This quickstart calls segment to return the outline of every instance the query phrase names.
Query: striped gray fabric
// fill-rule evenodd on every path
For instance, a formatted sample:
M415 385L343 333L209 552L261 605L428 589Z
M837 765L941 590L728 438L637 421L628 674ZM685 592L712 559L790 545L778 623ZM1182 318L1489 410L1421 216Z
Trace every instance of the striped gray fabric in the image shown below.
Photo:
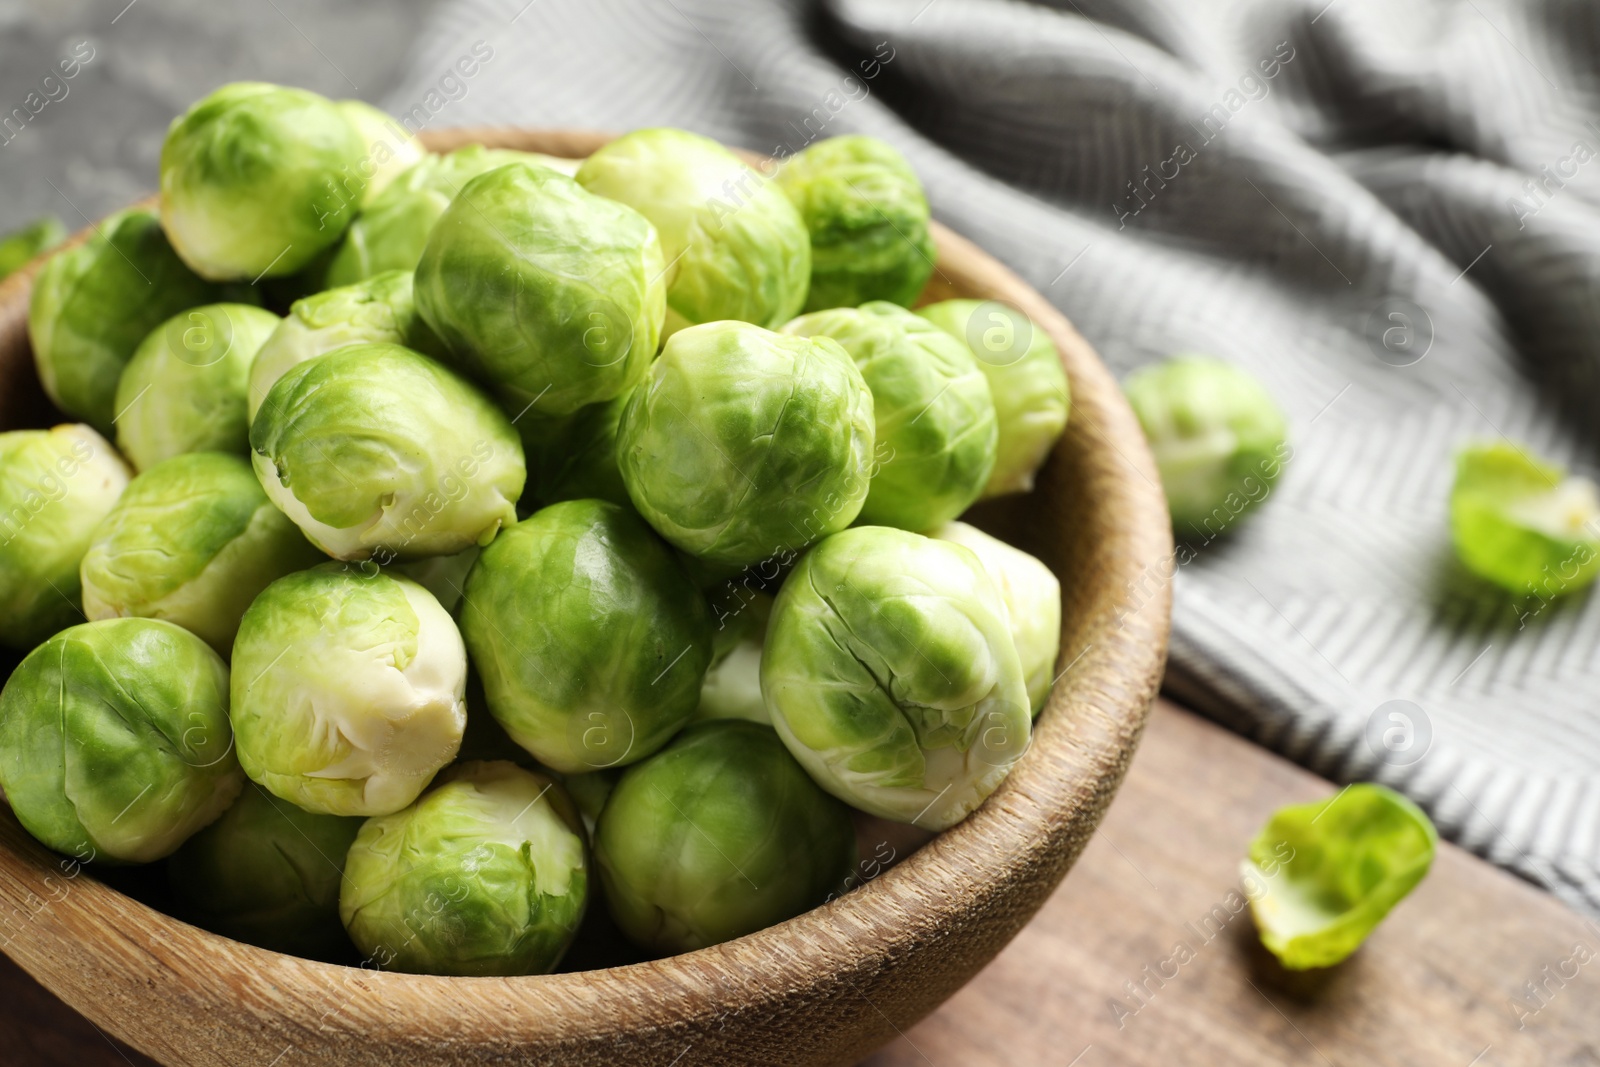
M1174 351L1202 350L1239 362L1264 380L1290 413L1295 453L1273 497L1251 523L1203 545L1179 567L1170 690L1228 725L1337 780L1381 779L1418 799L1449 837L1600 915L1600 709L1596 709L1600 597L1512 605L1461 573L1449 548L1445 505L1458 443L1505 434L1582 471L1594 469L1600 296L1600 7L1587 0L1061 0L1049 6L992 0L450 0L413 51L409 78L387 102L414 127L493 123L621 129L681 125L733 143L785 155L819 136L864 131L899 145L925 180L936 216L1006 261L1069 315L1119 375ZM493 54L468 77L455 65L479 43Z

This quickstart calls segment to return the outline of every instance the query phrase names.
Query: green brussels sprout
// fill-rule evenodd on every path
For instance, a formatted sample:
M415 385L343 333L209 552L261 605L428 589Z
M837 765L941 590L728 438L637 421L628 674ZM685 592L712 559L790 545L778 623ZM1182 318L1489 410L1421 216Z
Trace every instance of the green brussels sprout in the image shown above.
M92 620L120 617L162 618L197 634L222 655L229 655L240 619L257 594L277 578L325 559L282 512L271 504L245 458L218 453L190 453L162 461L134 479L96 530L81 565L84 614Z
M521 445L506 416L473 386L438 363L396 344L376 343L345 346L293 367L270 388L249 430L256 473L271 499L324 551L335 558L393 560L455 553L491 541L502 526L515 522L515 504L523 489L525 470Z
M249 944L309 958L336 960L348 954L350 943L338 915L339 891L345 856L362 825L363 819L308 813L248 782L237 800L216 821L190 838L168 861L168 879L180 916L206 929Z
M286 371L319 355L350 344L379 343L398 344L424 354L438 353L440 344L416 313L413 298L413 275L407 271L389 271L358 282L314 294L294 302L285 317L261 347L249 369L247 415L252 422L268 391Z
M950 522L930 532L929 536L966 547L974 553L999 592L1006 607L1011 633L1021 662L1032 714L1037 717L1050 693L1061 640L1061 591L1059 581L1039 559L963 522Z
M796 206L809 232L813 259L805 311L817 311L881 300L908 307L915 301L934 269L937 251L929 230L930 210L921 183L902 155L887 143L866 135L848 135L821 140L784 162L776 177L779 188Z
M243 617L233 648L232 718L241 766L253 781L309 812L339 815L381 815L397 811L415 800L436 772L455 758L465 729L465 651L455 623L429 592L409 579L371 567L350 569L334 562L277 579L256 598Z
M113 619L80 624L57 633L25 657L0 692L0 787L20 823L44 845L84 862L143 863L163 858L229 807L243 784L228 720L229 667L203 640L170 623L146 619Z
M462 187L474 177L489 170L518 161L550 166L558 161L538 154L471 145L443 155L427 155L396 177L390 185L367 203L336 247L326 273L327 286L345 286L390 270L415 271L432 228Z
M356 201L363 207L370 204L401 174L428 156L418 139L386 113L360 100L341 100L334 105L354 129L362 145L362 154L354 166L345 171L339 185L341 193L357 192Z
M416 271L416 308L460 367L491 386L508 411L557 417L620 395L640 379L657 349L666 298L661 247L654 228L637 211L586 192L576 181L545 167L520 161L490 170L468 181L432 229Z
M999 433L996 462L982 493L983 498L1032 491L1035 473L1052 451L1069 421L1070 389L1058 351L1047 333L1020 311L997 302L956 299L921 307L917 313L968 345L988 381L997 416Z
M1280 408L1262 385L1242 369L1210 357L1187 354L1141 370L1128 379L1124 389L1154 453L1174 525L1178 532L1209 538L1228 530L1230 524L1254 512L1250 506L1268 496L1288 456L1286 420Z
M365 160L367 150L361 135L337 105L314 92L256 82L236 82L217 89L172 121L160 152L161 220L179 256L202 277L219 281L292 275L308 265L343 234L360 202L362 178L351 172Z
M527 413L516 424L524 447L529 473L526 495L541 506L577 499L594 498L632 507L617 464L616 445L619 423L629 395L625 394L614 399L587 406L570 415L556 418L543 418Z
M702 687L695 719L741 719L771 725L760 688L760 669L761 653L771 609L772 597L764 593L754 592L740 602L735 610L719 614L713 636L713 657Z
M177 312L219 299L222 290L194 274L175 253L153 212L133 208L104 219L87 241L50 257L35 280L29 311L28 330L39 378L50 399L62 410L89 423L104 436L113 434L114 398L123 368L150 332Z
M483 551L468 578L460 614L463 636L484 684L489 710L516 742L557 772L576 773L635 762L658 750L692 716L711 654L711 624L708 608L666 545L629 509L598 500L575 500L547 507L507 530Z
M394 570L424 586L453 617L464 595L466 579L481 550L474 544L461 552L450 555L428 557L394 565Z
M5 235L0 240L0 279L7 277L41 253L60 244L67 236L67 231L59 219L52 215L39 218L25 227Z
M1031 720L1028 694L1003 599L973 553L963 547L894 528L860 526L826 538L803 557L776 597L762 655L761 688L774 725L791 752L824 789L867 813L940 831L960 821L995 790L1028 746Z
M672 545L714 563L745 567L785 550L792 554L812 541L850 525L867 495L874 441L872 394L848 355L832 340L793 337L732 321L704 324L673 335L624 410L618 430L617 461L632 503Z
M1537 459L1509 441L1468 446L1458 451L1456 476L1450 499L1450 522L1456 553L1469 571L1516 594L1548 598L1585 588L1600 572L1600 497L1594 482Z
M86 425L63 424L48 430L23 430L0 433L0 645L19 650L28 649L81 618L79 567L97 526L110 511L129 482L130 471L111 445Z
M812 268L811 245L804 220L782 192L727 149L709 138L675 128L638 130L613 140L590 156L579 169L576 180L592 193L629 205L650 220L659 233L666 266L667 334L694 324L736 319L776 330L803 308Z
M1241 862L1242 879L1262 943L1291 971L1333 966L1351 955L1384 918L1426 876L1436 851L1437 833L1428 817L1408 799L1381 785L1362 783L1349 786L1330 799L1280 808L1251 843L1249 858Z
M367 820L349 851L340 894L340 914L352 939L366 956L383 968L415 973L467 976L501 976L546 973L555 968L575 935L586 909L589 878L583 829L569 797L548 778L503 761L462 763L441 775L440 784L403 811Z
M664 953L691 951L751 933L802 913L840 889L856 860L855 838L850 812L811 781L770 727L742 721L719 721L694 725L659 754L625 771L600 814L595 832L595 860L611 915L626 935L642 947Z
M934 325L896 305L877 300L858 309L842 308L805 315L784 326L784 332L806 337L832 337L852 356L873 396L878 462L859 521L921 531L957 517L980 496L995 463L998 437L996 414L988 384L968 349Z
M619 769L604 769L600 770L562 776L562 782L578 809L591 839L599 816L624 771Z
M259 307L227 303L202 306L179 313L155 329L138 347L122 373L115 396L118 447L140 472L181 453L207 451L248 454L247 384L255 355L282 320Z

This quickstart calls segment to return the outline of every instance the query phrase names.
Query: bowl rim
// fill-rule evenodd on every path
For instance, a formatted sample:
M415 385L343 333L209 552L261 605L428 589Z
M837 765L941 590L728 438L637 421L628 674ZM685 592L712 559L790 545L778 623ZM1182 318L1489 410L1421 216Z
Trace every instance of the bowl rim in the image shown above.
M306 1047L351 1050L375 1032L411 1049L577 1047L634 1034L641 1063L663 1042L704 1041L710 1049L730 1021L781 1017L801 997L849 1031L828 1047L861 1051L891 1036L942 1001L1014 936L1076 859L1121 781L1156 693L1165 659L1170 615L1171 531L1153 460L1115 381L1085 340L1044 298L968 240L933 222L940 278L954 290L1008 303L1027 313L1056 343L1070 379L1073 410L1060 450L1081 449L1097 494L1086 518L1095 592L1081 605L1064 606L1061 669L1026 754L998 790L973 815L844 896L782 923L729 942L664 959L597 970L508 978L437 977L325 964L234 942L158 912L91 878L26 836L6 806L0 813L0 950L103 1029L153 1054L179 1055L177 1062L227 1062L183 1049L186 1037L161 1035L210 1015L255 1032L253 1048L264 1049L271 1035ZM433 152L478 143L580 159L612 136L594 131L480 127L431 131L422 140ZM26 309L34 275L58 247L0 283L0 352L26 343ZM915 958L956 951L972 965L962 975L920 974ZM896 971L917 975L923 994L907 995ZM161 1003L173 1010L171 1020L146 1017ZM62 248L85 239L93 223Z

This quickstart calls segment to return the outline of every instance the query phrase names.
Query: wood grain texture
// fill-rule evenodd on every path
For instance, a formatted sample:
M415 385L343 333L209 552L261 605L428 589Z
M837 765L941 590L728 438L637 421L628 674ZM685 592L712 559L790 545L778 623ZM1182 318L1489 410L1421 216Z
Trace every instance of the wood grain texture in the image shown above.
M1200 718L1161 702L1123 790L1068 879L1028 927L982 974L938 1011L866 1063L871 1067L1037 1064L1082 1067L1211 1067L1422 1067L1526 1067L1600 1064L1600 930L1548 894L1450 844L1442 844L1431 873L1347 962L1322 972L1285 972L1259 944L1247 909L1234 914L1229 907L1249 841L1276 807L1334 795L1337 787Z
M1074 416L1031 496L985 506L979 521L1043 558L1063 581L1063 674L1042 714L1030 752L981 810L880 877L831 904L749 937L671 959L582 973L507 979L464 979L392 974L311 962L237 944L180 923L69 868L28 838L7 812L0 819L0 936L11 959L104 1030L166 1063L191 1067L315 1059L350 1065L588 1064L671 1065L693 1048L697 1064L851 1064L925 1015L994 957L1044 902L1089 839L1128 766L1161 674L1169 619L1170 532L1152 461L1119 388L1081 336L1039 295L965 239L936 226L939 268L928 294L1003 300L1027 312L1057 342L1073 388ZM602 134L471 129L431 135L433 148L472 142L575 156L605 143ZM32 362L12 323L27 300L31 271L0 288L0 367ZM22 410L19 424L46 414Z
M1245 912L1205 929L1205 916L1233 890L1245 843L1276 807L1332 794L1337 788L1204 720L1162 702L1153 713L1141 750L1102 825L1063 884L1021 934L978 976L937 1011L866 1062L865 1067L1112 1067L1265 1067L1283 1064L1348 1067L1469 1067L1506 1067L1600 1063L1600 932L1547 894L1452 846L1443 846L1432 873L1346 965L1320 974L1293 976L1278 969L1257 943ZM0 1045L33 1067L148 1067L152 1060L111 1048L108 1038L0 958ZM1160 968L1180 939L1194 948L1196 957L1157 982L1143 968ZM1595 957L1587 964L1566 964L1579 944ZM1526 1000L1529 981L1545 987L1538 1000ZM704 1063L690 1047L679 1067ZM1144 983L1137 997L1123 983Z

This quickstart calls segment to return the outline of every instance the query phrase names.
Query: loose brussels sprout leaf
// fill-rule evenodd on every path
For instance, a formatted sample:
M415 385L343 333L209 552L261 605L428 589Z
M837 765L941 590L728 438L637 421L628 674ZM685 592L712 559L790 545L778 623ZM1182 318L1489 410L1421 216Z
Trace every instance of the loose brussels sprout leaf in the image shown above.
M162 147L160 165L162 223L180 257L201 276L217 281L288 276L304 268L339 238L359 207L364 182L357 170L368 154L363 138L336 104L313 92L255 82L239 82L220 87L172 122Z
M977 557L1005 603L1010 629L1021 662L1033 716L1037 716L1049 695L1061 639L1061 583L1040 560L963 522L951 522L930 532L930 536L969 548Z
M1451 529L1457 554L1468 570L1514 593L1548 598L1585 588L1600 571L1600 499L1594 482L1533 458L1509 441L1465 447L1457 455L1457 473L1450 500Z
M0 433L0 644L18 650L28 649L81 618L79 567L98 524L108 514L128 483L130 472L112 446L87 426L62 424L48 431L26 430Z
M222 290L201 279L177 257L153 212L135 208L103 219L87 242L51 256L35 280L27 324L38 375L46 393L60 409L88 422L103 435L113 434L114 397L123 368L150 331L179 311L217 300Z
M875 417L876 467L859 521L922 531L954 518L978 498L994 466L998 436L995 409L986 380L968 349L939 328L896 305L878 301L857 309L843 308L801 316L784 327L784 332L804 337L832 337L851 355L872 393Z
M476 175L518 160L561 169L554 158L536 154L471 145L444 155L427 155L399 175L388 187L369 201L342 239L328 265L326 281L329 286L345 286L390 270L415 271L433 226L463 186Z
M416 271L416 300L419 313L444 343L455 362L491 388L512 412L559 416L616 397L638 381L656 352L665 307L664 260L655 230L638 212L587 192L572 179L544 167L522 162L496 168L469 180L432 229Z
M599 499L631 507L631 502L617 464L616 445L619 421L629 395L625 394L610 401L589 405L565 417L543 418L531 413L523 415L516 423L524 447L529 473L526 496L541 506L583 498Z
M356 283L324 291L294 302L286 316L261 347L249 369L248 416L252 422L268 391L286 371L319 355L350 344L379 343L398 344L424 354L437 354L440 344L415 312L413 297L413 275L408 271L389 271Z
M934 268L937 252L929 230L930 210L921 184L902 154L885 142L868 136L854 135L822 139L784 162L777 176L778 186L797 207L810 233L812 265L806 312L854 306L880 299L908 307L915 301Z
M190 838L168 861L168 879L180 916L206 929L257 946L310 958L335 961L349 954L349 942L338 915L339 889L346 853L362 825L360 818L310 814L248 782L236 802L215 822Z
M276 795L308 811L339 815L380 815L395 812L414 801L436 772L455 758L465 729L465 650L454 622L433 597L418 584L374 567L355 568L329 563L279 579L262 592L245 612L233 649L232 720L244 773Z
M387 561L453 553L491 541L502 526L515 522L515 504L526 480L522 448L505 415L469 383L432 360L392 343L349 345L293 367L270 388L249 430L255 470L270 498L324 551L338 559Z
M997 302L956 299L921 307L917 313L968 345L988 381L996 412L999 433L996 462L981 495L985 498L1033 490L1035 472L1050 454L1068 422L1071 392L1058 352L1047 334L1020 311Z
M717 721L695 725L650 759L626 770L601 812L595 833L595 859L611 915L627 936L641 946L660 953L684 952L723 942L778 923L820 904L843 885L857 858L850 812L814 784L768 726L740 721Z
M97 529L81 565L84 612L90 620L120 617L158 618L179 625L203 638L220 654L229 655L240 619L257 594L280 576L313 565L324 558L268 499L245 458L217 453L190 453L164 461L135 478Z
M370 205L399 175L425 158L427 154L416 137L383 111L359 100L336 101L335 106L354 129L362 145L361 157L341 177L340 188L342 195L354 195L360 206Z
M667 271L667 334L691 325L721 320L740 320L775 329L799 312L805 302L812 266L811 247L804 220L780 190L717 142L681 129L641 129L613 140L589 157L578 171L577 180L591 192L631 206L651 221L659 233Z
M582 826L568 796L551 780L504 761L464 763L441 775L441 783L404 811L366 821L348 854L340 896L340 913L351 937L366 956L382 968L415 973L468 976L498 976L546 973L554 969L573 939L586 909L589 879Z
M1250 857L1241 864L1243 883L1262 942L1286 968L1296 970L1332 966L1347 958L1429 871L1438 837L1429 818L1408 799L1378 784L1354 784L1330 799L1282 808L1274 814L1251 844Z
M256 307L239 304L213 304L187 310L164 322L141 343L123 371L115 395L118 446L140 472L162 461L185 452L213 451L248 455L247 383L257 351L280 324L278 316Z
M833 340L790 337L740 322L717 322L684 330L671 337L646 380L629 399L618 430L618 464L630 497L640 514L673 545L713 563L744 567L785 551L791 557L808 543L851 524L867 495L873 449L873 396L849 357Z
M67 230L56 216L46 216L0 238L0 279L7 277L42 252L59 245L67 237Z
M1136 372L1125 384L1126 393L1154 453L1176 531L1181 536L1214 537L1254 511L1250 506L1268 496L1290 453L1286 440L1287 426L1282 411L1260 383L1240 368L1210 357L1187 354Z
M82 861L144 863L165 857L229 806L243 785L228 720L229 667L201 639L171 624L148 619L117 619L86 623L63 630L27 655L0 692L0 787L20 823L44 845Z
M705 603L665 544L630 510L598 500L577 500L550 506L507 530L483 551L469 576L460 615L463 635L483 682L490 711L515 741L546 765L566 774L633 763L659 749L692 716L711 654L711 621Z
M867 813L939 831L960 821L994 791L1029 744L1031 714L1021 665L1011 636L1005 603L975 556L965 548L901 530L863 525L826 538L803 558L777 595L762 655L761 686L774 725L791 752L824 789Z
M760 668L761 654L773 599L765 593L751 593L749 598L733 605L736 611L720 612L713 635L713 658L702 687L695 719L741 719L771 725L760 688Z

